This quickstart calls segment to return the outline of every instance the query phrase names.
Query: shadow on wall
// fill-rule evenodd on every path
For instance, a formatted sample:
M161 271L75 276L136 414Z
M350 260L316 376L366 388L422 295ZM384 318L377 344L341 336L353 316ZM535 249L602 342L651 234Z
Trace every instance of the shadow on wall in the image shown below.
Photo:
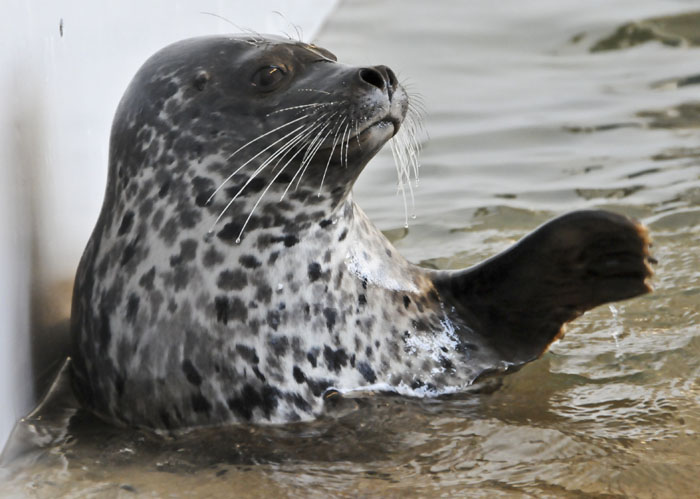
M50 187L46 185L47 170L52 164L45 128L47 123L44 117L45 98L40 87L31 83L31 78L18 77L13 83L14 90L10 95L15 96L11 113L16 136L14 141L16 177L20 179L22 188L17 194L22 211L18 213L18 237L25 238L29 263L28 278L30 284L28 333L29 338L31 377L27 382L26 390L39 396L44 392L68 353L71 280L64 282L51 282L45 271L46 253L51 251L51 241L41 238L42 225L38 215L41 209L39 195ZM17 71L16 75L29 74L29 68Z

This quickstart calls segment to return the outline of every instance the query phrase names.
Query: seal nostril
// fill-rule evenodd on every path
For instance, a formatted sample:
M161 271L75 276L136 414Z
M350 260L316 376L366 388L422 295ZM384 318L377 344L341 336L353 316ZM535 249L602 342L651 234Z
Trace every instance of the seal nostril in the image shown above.
M376 87L381 90L384 90L385 86L385 82L384 78L381 73L377 70L373 68L362 68L359 72L360 79L369 84Z
M386 67L386 71L389 81L389 83L390 87L394 88L398 85L398 81L395 74L390 68Z

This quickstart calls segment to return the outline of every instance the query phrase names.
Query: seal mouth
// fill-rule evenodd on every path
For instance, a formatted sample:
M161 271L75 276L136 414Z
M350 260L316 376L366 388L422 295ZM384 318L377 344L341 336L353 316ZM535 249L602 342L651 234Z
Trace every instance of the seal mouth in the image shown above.
M393 138L398 132L401 126L402 120L392 116L386 116L373 121L368 124L356 133L356 137L361 138L367 134L375 130L379 130L391 127L392 131L389 138Z

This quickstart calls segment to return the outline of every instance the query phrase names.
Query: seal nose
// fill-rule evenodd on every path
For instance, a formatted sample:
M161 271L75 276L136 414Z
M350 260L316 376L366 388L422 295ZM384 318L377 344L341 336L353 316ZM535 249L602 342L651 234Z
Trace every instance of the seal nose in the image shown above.
M390 98L398 85L396 77L392 70L386 66L383 65L365 68L361 68L358 73L360 80L381 90L382 92L386 90Z

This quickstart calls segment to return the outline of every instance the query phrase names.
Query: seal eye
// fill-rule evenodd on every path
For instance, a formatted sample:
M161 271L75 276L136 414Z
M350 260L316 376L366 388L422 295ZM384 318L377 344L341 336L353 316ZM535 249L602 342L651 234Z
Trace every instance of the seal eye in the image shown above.
M285 78L286 70L282 67L272 65L274 66L267 66L258 70L253 76L251 84L265 91L271 90Z

